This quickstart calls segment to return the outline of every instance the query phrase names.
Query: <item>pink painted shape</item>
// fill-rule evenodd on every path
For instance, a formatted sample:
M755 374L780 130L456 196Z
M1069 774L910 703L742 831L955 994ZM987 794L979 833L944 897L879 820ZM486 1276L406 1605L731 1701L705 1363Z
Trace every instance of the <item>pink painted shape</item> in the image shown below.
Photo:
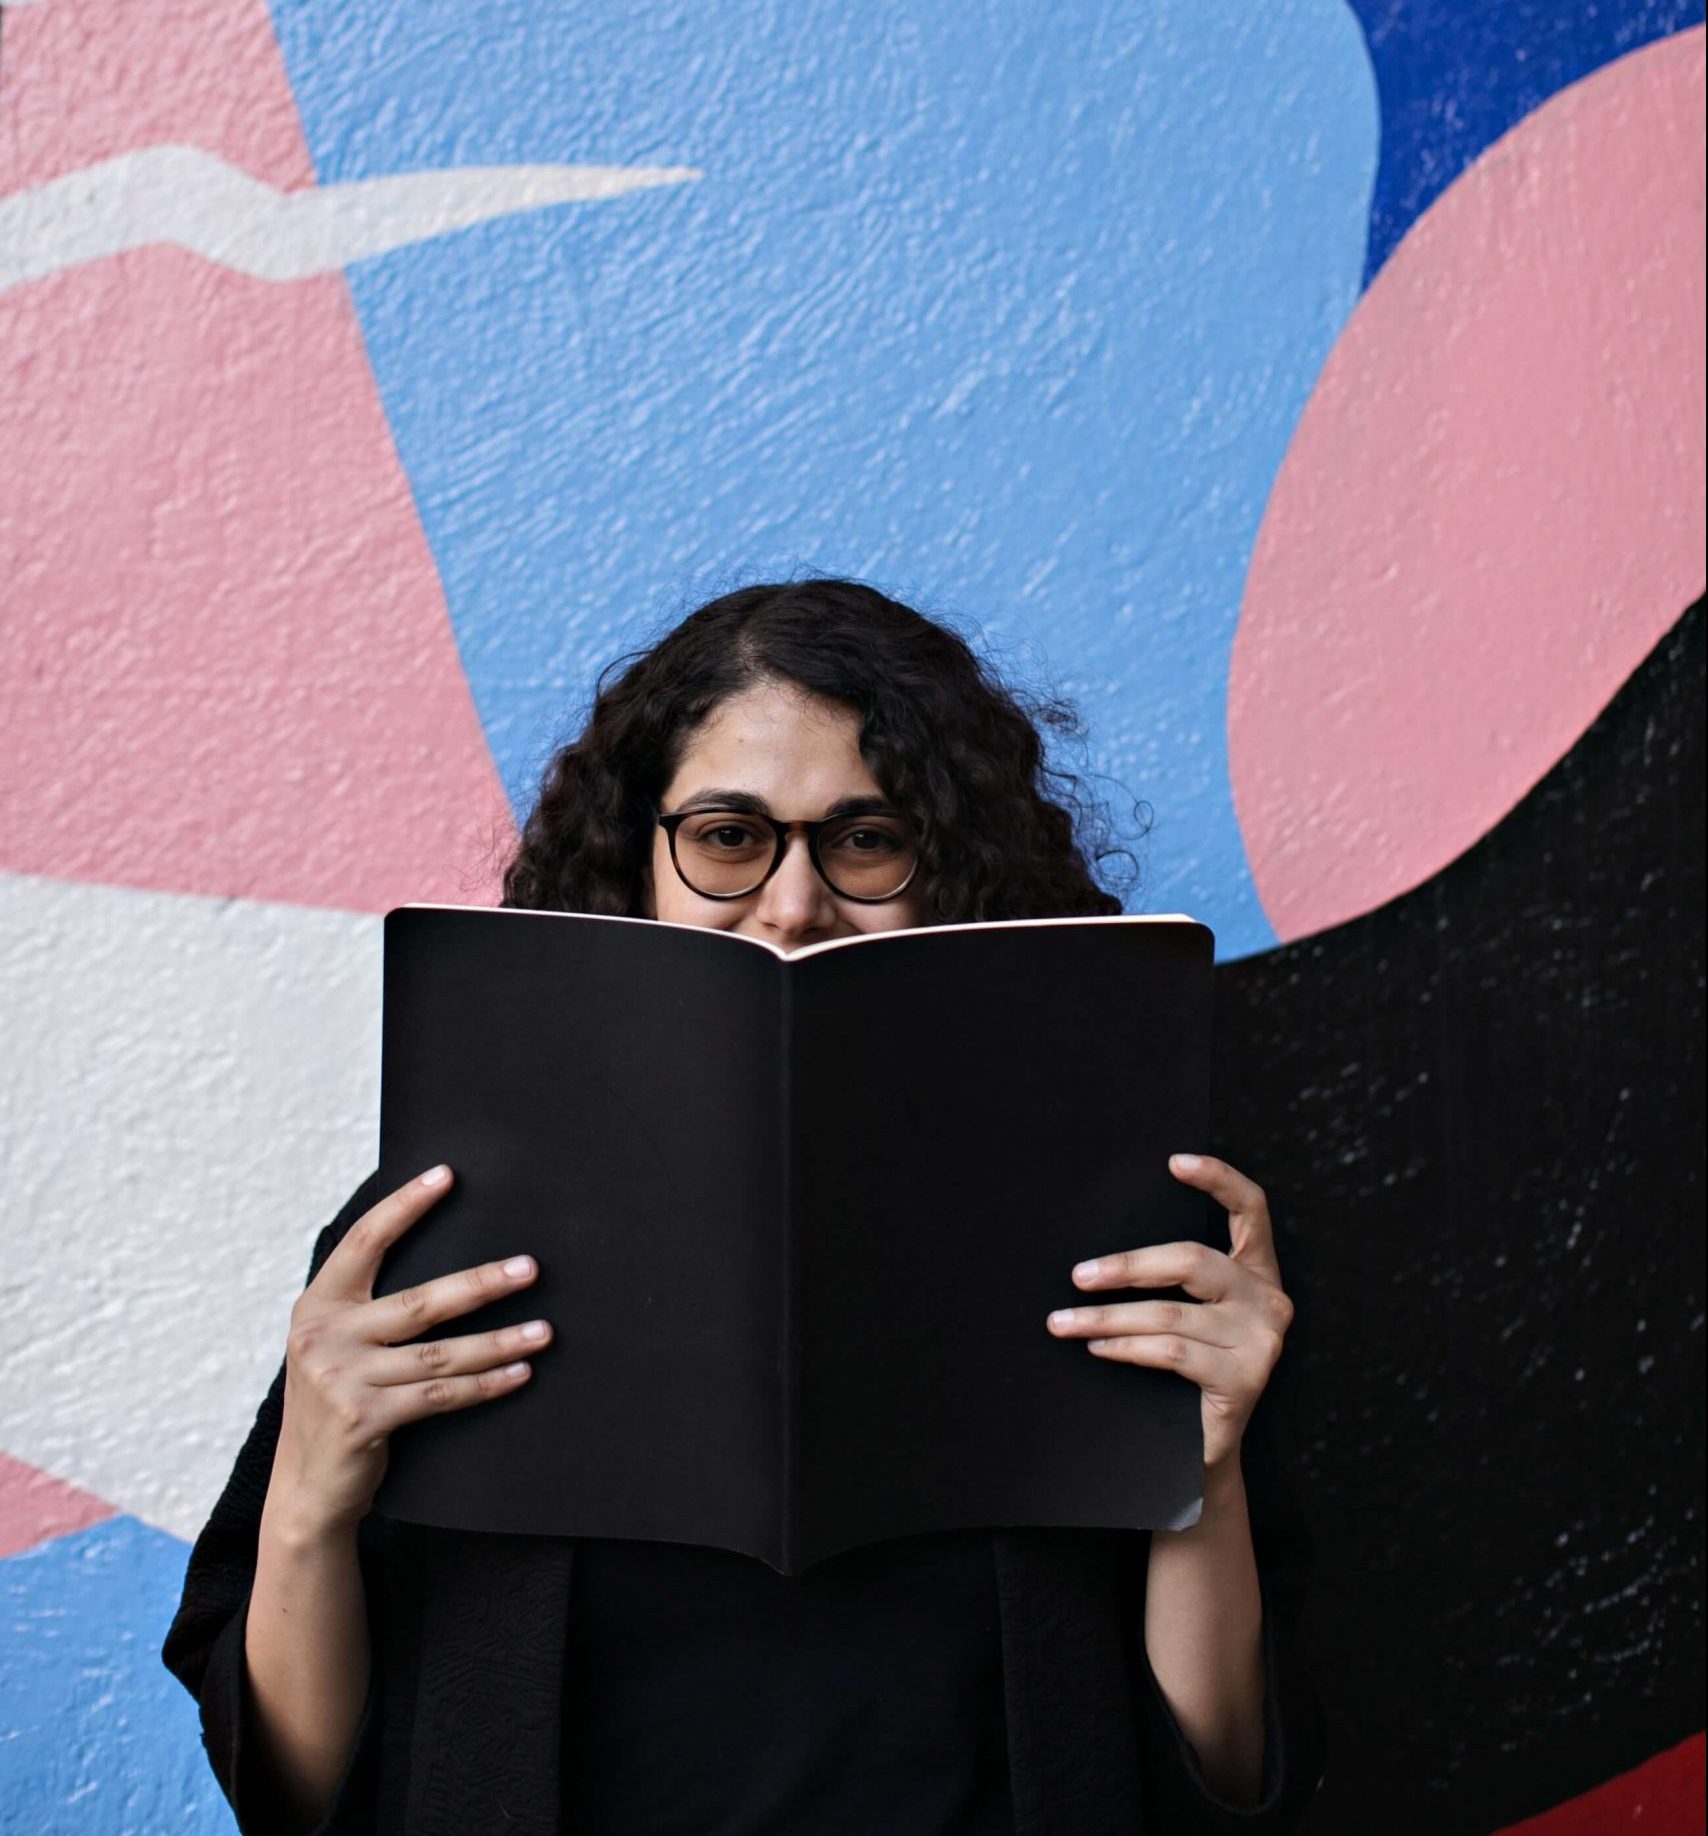
M80 1530L118 1514L115 1506L77 1487L0 1452L0 1559L18 1554L48 1540Z
M1628 1830L1636 1836L1700 1836L1704 1828L1705 1736L1699 1732L1626 1773L1547 1812L1507 1828L1500 1836L1609 1836Z
M67 878L378 912L407 899L481 902L494 884L482 847L510 821L453 638L439 581L385 422L342 276L277 287L236 276L177 250L149 248L0 294L0 347L34 353L0 402L2 574L9 581L8 668L0 677L0 867Z
M1488 831L1574 743L1704 584L1703 32L1696 29L1623 58L1555 97L1493 147L1419 220L1366 295L1330 357L1298 428L1260 529L1231 660L1228 729L1232 789L1258 892L1278 935L1291 940L1348 920L1422 883Z
M171 0L171 4L115 5L112 0L43 0L43 4L8 9L4 20L0 126L0 193L13 191L134 148L167 141L195 144L276 185L309 185L315 177L266 7L260 0Z
M407 899L490 903L514 828L456 648L440 583L391 437L342 276L280 286L246 279L175 248L153 246L0 293L0 347L18 355L0 399L0 570L7 592L7 669L0 673L0 868L143 887L379 912ZM275 182L306 179L309 163L263 7L213 0L138 10L134 38L154 84L118 85L98 60L88 84L108 100L58 117L34 105L14 117L33 60L44 80L80 95L77 61L106 28L56 0L7 18L0 147L37 135L29 154L36 176L167 135L209 146ZM191 50L198 21L221 60ZM41 55L56 37L67 66ZM165 51L148 37L165 20Z

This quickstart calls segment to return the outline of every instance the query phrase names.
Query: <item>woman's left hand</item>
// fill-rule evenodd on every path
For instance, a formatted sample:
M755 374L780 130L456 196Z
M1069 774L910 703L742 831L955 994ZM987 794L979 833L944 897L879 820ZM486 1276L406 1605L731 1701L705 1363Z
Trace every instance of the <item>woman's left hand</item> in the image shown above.
M1084 1337L1094 1355L1178 1371L1201 1388L1206 1467L1215 1467L1236 1456L1244 1430L1278 1360L1294 1308L1281 1286L1266 1196L1260 1187L1228 1164L1213 1158L1177 1153L1169 1162L1174 1177L1211 1195L1229 1214L1231 1251L1224 1252L1194 1241L1176 1242L1105 1255L1073 1269L1074 1284L1088 1290L1182 1286L1200 1304L1160 1299L1080 1306L1050 1314L1047 1325L1058 1337Z

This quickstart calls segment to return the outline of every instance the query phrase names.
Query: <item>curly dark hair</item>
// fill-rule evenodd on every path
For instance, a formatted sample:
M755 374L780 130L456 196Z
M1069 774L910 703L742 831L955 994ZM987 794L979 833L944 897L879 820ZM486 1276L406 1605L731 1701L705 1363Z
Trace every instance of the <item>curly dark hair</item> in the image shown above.
M1099 884L1089 864L1125 858L1136 882L1137 862L1129 849L1105 845L1109 822L1076 775L1047 762L1040 725L1078 742L1085 731L1071 704L1057 694L1032 695L1003 685L958 632L857 580L829 576L740 587L703 604L647 649L617 658L601 672L585 730L553 753L503 880L502 907L639 916L659 802L696 727L726 698L762 680L784 680L856 711L861 753L886 797L911 818L921 836L921 906L930 923L1118 913L1123 900Z

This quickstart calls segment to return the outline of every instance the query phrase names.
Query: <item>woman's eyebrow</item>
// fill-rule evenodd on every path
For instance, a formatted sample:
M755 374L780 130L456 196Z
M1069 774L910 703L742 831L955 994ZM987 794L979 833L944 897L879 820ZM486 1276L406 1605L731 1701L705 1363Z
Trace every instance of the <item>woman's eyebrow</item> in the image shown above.
M766 800L752 793L733 789L709 788L694 793L677 807L679 811L701 808L729 809L767 816L773 814ZM882 796L866 794L840 798L823 813L826 820L843 816L892 812L893 806Z
M842 798L833 804L825 812L826 819L844 816L894 813L894 806L884 797L867 794Z

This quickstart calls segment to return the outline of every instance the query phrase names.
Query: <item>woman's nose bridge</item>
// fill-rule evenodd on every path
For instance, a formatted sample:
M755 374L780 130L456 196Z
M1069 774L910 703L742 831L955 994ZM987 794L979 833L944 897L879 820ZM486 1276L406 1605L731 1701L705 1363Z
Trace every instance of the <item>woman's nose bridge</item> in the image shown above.
M783 856L767 884L766 890L796 888L803 894L815 899L828 891L814 868L806 834L798 827L791 825L785 839Z

